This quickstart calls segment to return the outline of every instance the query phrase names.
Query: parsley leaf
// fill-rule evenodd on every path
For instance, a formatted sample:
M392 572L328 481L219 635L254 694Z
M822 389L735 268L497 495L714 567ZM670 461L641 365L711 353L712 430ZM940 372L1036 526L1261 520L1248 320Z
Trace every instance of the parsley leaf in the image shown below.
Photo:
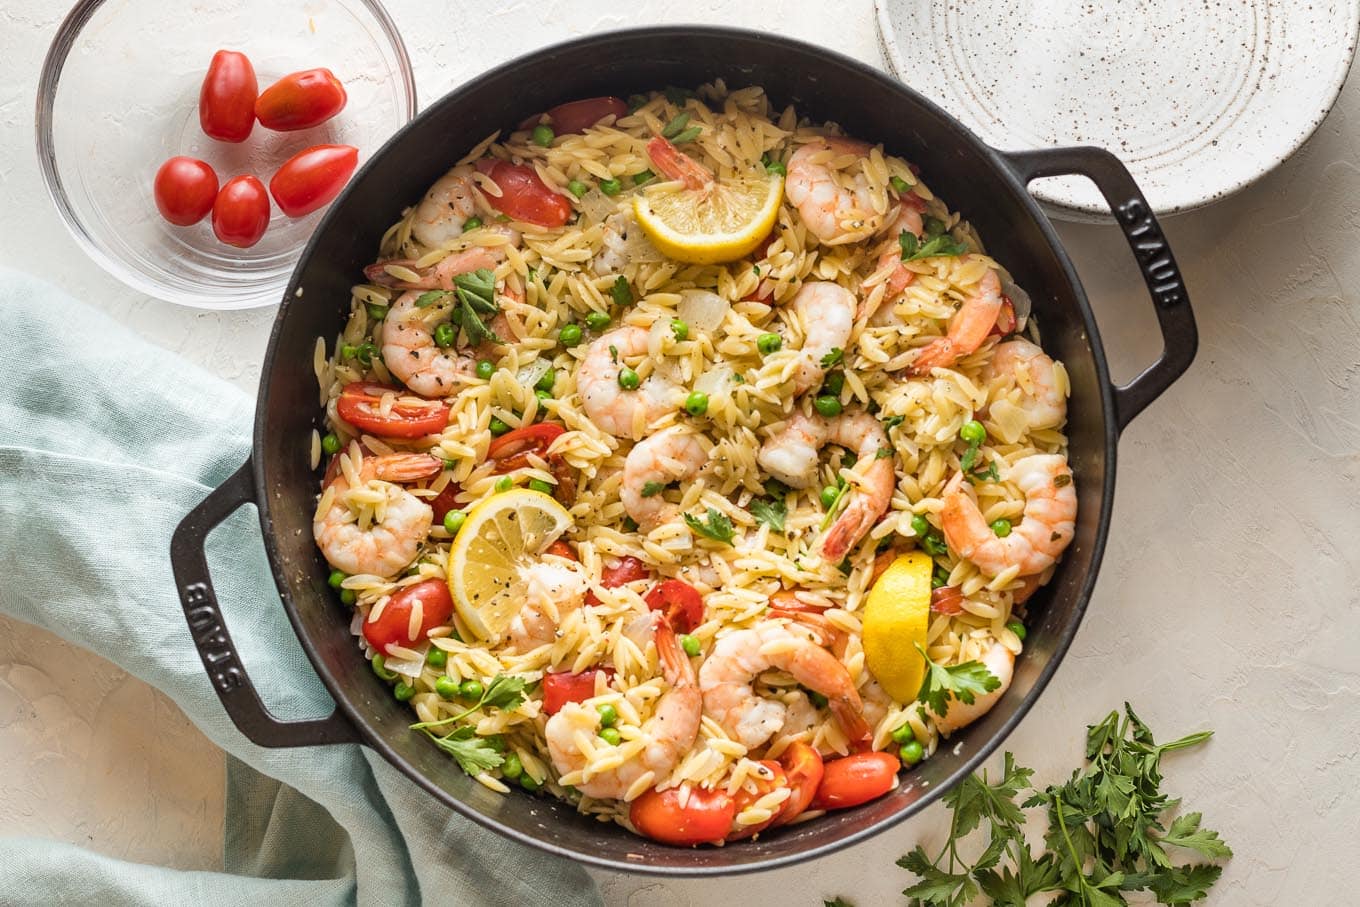
M784 532L788 510L785 501L781 498L753 500L750 505L750 512L756 520L779 532Z
M486 688L477 707L498 708L504 710L512 710L522 704L525 699L524 693L526 682L522 677L500 674L493 678Z
M901 261L906 262L935 257L956 257L967 253L968 249L967 245L954 239L950 234L944 233L928 238L923 242L915 234L904 230L899 234L899 242L901 249Z
M453 757L460 767L469 775L474 775L500 767L504 760L504 756L496 750L487 738L476 736L473 727L465 726L457 729L447 736L437 736L426 730L426 733L437 746Z
M442 301L447 297L451 295L450 291L440 290L429 290L419 295L414 303L417 308L425 308L431 305Z
M905 421L905 415L894 415L883 421L883 426L886 432L900 425Z
M828 353L821 358L820 363L821 367L828 370L843 361L844 354L843 348L833 347Z
M994 691L1002 682L979 661L969 661L954 665L941 665L932 661L918 642L916 648L927 665L927 670L916 699L925 704L939 717L947 715L949 698L953 698L968 705L974 704L976 695Z
M456 316L467 336L469 345L476 345L488 340L499 341L499 337L487 326L484 317L499 314L499 308L495 300L495 286L494 275L491 270L483 268L469 273L457 275L453 280L459 305Z
M1220 838L1218 832L1208 829L1200 829L1202 815L1198 811L1177 817L1161 840L1162 844L1175 846L1193 850L1207 858L1214 859L1223 858L1231 856L1231 850Z
M684 514L684 521L691 530L710 539L730 545L735 534L733 525L729 517L716 509L709 507L703 521L690 514Z
M654 481L649 481L643 484L641 491L641 496L645 498L654 496L662 492L666 486L663 483Z
M626 278L622 276L618 276L611 287L610 292L614 305L621 307L629 305L635 300L632 291Z

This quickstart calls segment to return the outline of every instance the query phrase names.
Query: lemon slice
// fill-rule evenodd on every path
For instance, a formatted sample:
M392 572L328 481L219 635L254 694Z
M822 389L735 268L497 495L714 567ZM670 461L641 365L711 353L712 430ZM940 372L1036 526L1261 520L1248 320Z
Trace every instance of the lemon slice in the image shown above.
M714 264L737 260L753 251L774 226L783 192L783 176L773 173L763 177L733 178L702 190L689 189L678 183L663 183L634 196L635 215L645 234L655 247L670 258L689 263Z
M918 694L923 679L925 664L914 645L925 647L931 597L932 557L917 550L896 558L870 590L866 600L862 628L862 642L866 666L887 693L898 703L910 703Z
M492 496L473 507L451 546L447 567L448 584L455 607L467 627L482 640L499 641L525 601L523 569L536 562L537 556L571 526L572 520L567 510L547 494L523 488L516 488Z

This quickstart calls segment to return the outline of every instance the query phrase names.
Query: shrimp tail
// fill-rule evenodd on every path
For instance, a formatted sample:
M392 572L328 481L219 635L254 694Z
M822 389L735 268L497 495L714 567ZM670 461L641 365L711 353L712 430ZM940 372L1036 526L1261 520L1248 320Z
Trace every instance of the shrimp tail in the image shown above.
M649 158L659 171L671 179L682 181L689 190L701 190L711 187L714 181L713 176L708 170L678 149L674 144L664 137L658 136L650 140L646 147Z
M410 483L432 478L444 468L443 461L429 454L417 453L396 453L381 456L364 458L365 467L372 463L373 477L383 481L398 483Z
M850 743L858 748L866 745L872 740L872 731L863 714L863 704L858 695L847 696L830 700L828 707Z

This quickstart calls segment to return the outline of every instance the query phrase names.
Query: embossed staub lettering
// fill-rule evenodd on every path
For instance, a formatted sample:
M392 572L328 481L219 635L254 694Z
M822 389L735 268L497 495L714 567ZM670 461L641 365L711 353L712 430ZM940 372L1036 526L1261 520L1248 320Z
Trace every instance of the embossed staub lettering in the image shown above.
M245 675L225 630L220 610L210 589L205 583L196 582L183 587L183 600L186 604L186 614L193 638L204 660L214 686L221 692L229 692L242 686Z
M1186 294L1184 285L1161 230L1141 200L1131 199L1115 207L1115 215L1123 227L1147 280L1152 295L1157 305L1164 308L1170 308L1186 303Z

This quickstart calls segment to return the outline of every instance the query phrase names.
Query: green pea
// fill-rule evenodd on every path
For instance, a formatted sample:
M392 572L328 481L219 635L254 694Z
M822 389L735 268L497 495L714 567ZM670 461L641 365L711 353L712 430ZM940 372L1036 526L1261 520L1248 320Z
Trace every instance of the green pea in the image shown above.
M911 519L911 527L914 533L918 538L922 538L929 534L932 528L927 518L922 514L914 514Z
M912 739L911 741L901 746L899 750L899 755L905 766L913 766L921 762L925 755L924 748L920 742Z
M971 444L981 444L986 438L986 431L983 425L976 420L968 420L961 428L959 434L961 439L965 442Z
M596 311L592 311L586 315L585 320L588 327L592 330L598 332L602 331L609 326L611 319L607 313Z
M530 792L535 792L542 787L542 783L536 780L529 773L525 772L520 775L519 782L521 787Z
M553 396L551 392L539 389L535 389L535 397L542 403L553 399Z
M550 495L554 492L554 487L551 483L538 479L534 479L529 482L528 489Z
M480 699L484 691L483 685L477 680L470 679L462 681L459 685L459 695L466 699Z
M757 348L760 353L766 355L772 354L780 349L782 345L782 338L777 333L762 333L757 339Z
M620 387L626 390L634 390L638 388L640 384L640 379L636 371L630 367L624 366L618 373L617 380Z
M492 735L485 738L490 746L495 752L504 753L506 749L506 744L503 735Z
M676 341L681 342L687 340L689 333L689 326L684 320L677 318L673 318L670 323L671 330Z
M551 392L555 385L557 377L557 373L555 369L550 368L540 376L535 385L535 389L544 391Z
M509 425L497 417L493 417L490 421L489 426L489 430L493 436L499 436L507 433L510 429Z
M494 488L496 492L501 493L508 491L514 486L514 480L509 476L501 476L495 483Z
M906 194L911 188L907 182L900 176L894 175L890 177L890 183L893 189L900 195Z
M822 395L814 398L814 407L816 411L824 417L831 418L838 416L842 410L842 405L838 397L829 395Z
M582 338L582 330L580 326L576 324L566 324L559 330L558 341L564 347L571 347L579 344Z
M772 160L765 163L766 173L783 175L787 175L787 167L783 162Z
M995 535L1000 538L1005 538L1012 532L1012 525L1009 520L1002 518L991 523L991 528Z
M622 191L622 182L616 178L600 181L599 186L600 190L607 196L615 196Z
M495 364L487 360L482 360L477 362L475 369L476 376L483 380L489 380L494 374L496 370Z
M547 147L551 145L555 137L555 133L551 126L544 124L539 124L533 128L531 135L532 141L536 144L543 147Z
M337 435L332 433L328 433L321 438L321 447L324 453L328 455L336 455L341 449L341 443Z
M701 651L701 644L697 637L688 634L684 634L679 637L679 641L684 652L691 657L695 657L699 655Z
M448 348L454 345L456 341L457 331L451 323L445 322L437 325L433 332L433 338L437 346L441 348Z
M574 179L568 182L567 188L575 197L580 198L587 192L589 187L585 183Z
M464 232L473 230L483 226L483 219L474 215L466 220L463 225Z
M442 649L432 645L427 651L425 659L426 664L432 667L441 669L447 665L447 653Z
M339 570L332 570L328 577L328 584L333 588L340 589L345 578L347 578L347 574Z
M398 681L393 689L393 695L399 701L408 701L415 695L415 687L404 681Z
M656 177L655 173L649 169L647 169L635 174L634 174L632 178L635 185L642 185Z
M365 342L359 346L356 352L356 356L361 363L367 366L371 363L373 356L377 355L379 351L377 346L370 342Z
M933 589L941 588L949 584L950 572L937 564L933 570L931 583Z
M620 732L615 728L608 727L600 729L599 737L607 743L613 746L618 746L622 740Z
M823 383L823 389L824 393L830 395L839 397L844 387L845 377L843 372L838 370L829 373Z
M1006 627L1013 633L1023 642L1027 635L1027 630L1024 624L1018 620L1014 619L1007 622Z
M371 667L375 675L385 681L390 682L396 679L397 675L393 672L387 669L385 665L385 657L381 654L375 654L371 661Z
M906 744L915 740L914 731L909 723L904 723L892 731L891 737L895 743L902 744Z
M598 708L600 723L603 728L611 728L617 723L618 715L616 708L610 704L602 704Z
M346 359L354 359L357 355L358 347L351 344L342 344L340 350L342 357Z
M456 535L466 521L466 513L461 510L448 510L444 517L444 526L446 530L451 536Z
M515 752L510 752L505 757L500 767L500 770L503 777L510 780L514 780L520 777L523 771L522 763L520 757Z
M373 321L380 321L384 319L388 311L388 307L369 302L366 307L368 315Z
M436 693L442 698L448 700L454 699L459 694L459 682L447 676L439 676L434 683Z
M840 489L834 486L827 486L822 489L820 493L820 500L823 508L828 510L834 505L840 494Z
M686 411L691 415L696 416L700 416L706 413L709 403L709 397L705 392L695 391L689 394L686 399L685 406Z
M826 696L819 692L814 690L808 690L807 695L809 699L816 708L825 708L828 704L828 700Z
M345 605L350 606L354 605L357 599L357 595L355 591L351 589L341 589L339 595L341 602Z
M920 539L921 548L933 557L946 555L948 552L948 547L941 537L933 533Z

